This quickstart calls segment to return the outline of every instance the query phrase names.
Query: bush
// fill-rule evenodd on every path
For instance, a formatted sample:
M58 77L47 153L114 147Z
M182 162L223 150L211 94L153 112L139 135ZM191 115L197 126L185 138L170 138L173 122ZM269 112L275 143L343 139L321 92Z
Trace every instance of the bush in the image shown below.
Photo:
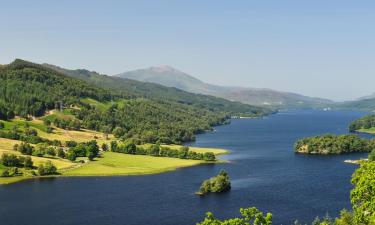
M2 155L0 160L3 165L9 167L16 167L20 165L20 161L18 157L16 155L12 154L9 154L6 153L2 154Z
M17 152L18 150L21 154L28 155L32 155L34 149L35 148L30 145L31 144L25 143L24 142L22 143L21 144L17 146Z
M56 150L52 147L48 147L46 151L46 155L47 154L51 156L56 156Z
M40 176L51 175L57 174L57 168L53 165L51 161L48 161L43 164L40 164L38 168L38 172Z
M24 163L24 167L30 169L34 168L33 167L33 162L30 156L26 156L28 157L25 157Z
M65 153L63 149L64 148L58 148L57 153L58 157L63 158L65 158Z
M67 159L73 162L74 161L76 160L77 156L74 151L74 150L71 149L67 152L66 157Z

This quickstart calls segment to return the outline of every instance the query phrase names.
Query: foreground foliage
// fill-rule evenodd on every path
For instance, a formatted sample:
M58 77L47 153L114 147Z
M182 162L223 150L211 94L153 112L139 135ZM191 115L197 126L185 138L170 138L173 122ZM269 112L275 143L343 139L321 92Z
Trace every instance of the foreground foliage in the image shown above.
M206 218L201 222L196 224L199 225L271 225L272 223L272 214L268 212L265 216L261 211L254 207L251 208L241 209L240 208L241 217L237 218L233 218L224 220L220 220L216 218L215 218L213 214L209 212L206 214Z
M353 190L351 192L351 201L353 208L354 212L355 220L358 224L375 224L375 162L364 162L359 169L357 169L353 175L352 182L354 186Z

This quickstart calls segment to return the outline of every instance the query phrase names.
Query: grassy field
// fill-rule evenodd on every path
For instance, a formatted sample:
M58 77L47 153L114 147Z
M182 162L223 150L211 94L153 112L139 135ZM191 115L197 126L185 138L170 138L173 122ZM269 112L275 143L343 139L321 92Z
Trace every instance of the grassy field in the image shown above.
M373 128L365 129L364 128L362 129L356 130L359 132L367 133L374 134L375 134L375 127L371 127Z
M31 156L32 160L34 163L34 165L38 165L41 163L43 163L49 160L58 168L56 169L62 169L71 167L72 166L76 164L67 160L63 160L58 158L47 158L41 157ZM2 155L4 153L11 153L17 155L22 155L18 152L13 150L13 146L16 144L20 144L21 142L16 140L12 140L8 139L0 138L0 155Z
M31 156L32 160L33 161L35 166L37 166L42 163L44 163L49 160L50 161L56 166L59 171L74 167L78 164L69 161L57 158L47 158ZM20 144L21 142L20 141L1 138L0 139L0 156L4 153L9 153L17 155L22 155L18 152L13 150L13 146L16 144ZM4 184L13 183L21 180L30 178L30 177L26 175L26 176L9 177L2 178L4 177L0 177L0 184ZM5 168L4 166L0 164L0 174ZM28 171L23 171L26 172Z
M106 110L111 106L114 104L116 104L121 107L122 106L124 105L125 101L126 100L121 100L109 102L103 103L97 101L97 100L89 98L84 98L86 99L82 99L81 101L92 106L94 106L100 110Z
M103 143L108 143L112 140L114 140L114 136L112 134L108 135L108 139L106 139L103 133L90 130L82 129L78 131L60 129L62 128L52 127L54 128L52 133L46 133L47 128L41 119L34 119L31 121L27 121L21 118L17 118L9 121L2 121L5 126L4 130L11 130L15 125L21 130L25 127L26 123L31 127L37 130L39 136L46 139L53 140L58 140L62 142L73 140L79 142L87 142L95 139L100 146ZM56 115L52 114L50 115Z
M115 176L136 175L151 174L174 170L178 168L186 167L206 163L205 161L180 159L174 158L158 157L138 155L133 155L110 152L105 152L101 157L86 163L75 163L67 160L56 158L46 158L31 156L35 166L50 160L58 169L62 176ZM30 121L18 118L8 121L2 121L5 125L5 130L11 130L15 125L22 131L25 127L26 123L31 127L37 130L39 136L51 140L58 140L62 142L73 140L79 142L86 142L95 139L100 146L103 143L108 143L115 139L113 135L109 135L107 140L102 133L83 129L79 131L66 130L55 127L52 133L46 133L47 128L44 124L42 119L37 118ZM0 155L4 153L12 153L20 156L20 153L13 150L13 145L22 143L20 141L0 138ZM16 182L22 180L32 178L29 170L23 170L27 175L7 178L0 178L0 184L7 184ZM229 153L223 149L190 147L190 150L199 153L211 152L217 155ZM71 117L65 112L53 112L46 116L54 117ZM162 145L174 149L178 149L182 147L181 145ZM109 107L112 103L108 103L99 107ZM97 104L92 100L88 99L88 103L93 104ZM4 166L0 165L0 173L4 170ZM150 146L147 143L144 147Z
M103 156L95 161L89 162L76 169L68 170L62 174L65 176L107 176L132 175L151 174L174 170L178 168L197 165L205 162L204 161L194 160L187 160L171 158L149 156L133 155L119 153L107 152L103 154Z

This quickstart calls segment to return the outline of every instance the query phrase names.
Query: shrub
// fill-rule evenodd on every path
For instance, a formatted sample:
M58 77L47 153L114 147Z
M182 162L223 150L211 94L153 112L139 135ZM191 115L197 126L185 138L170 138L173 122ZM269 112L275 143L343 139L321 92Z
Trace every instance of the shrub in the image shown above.
M38 172L40 176L51 175L53 175L57 173L57 168L53 165L51 161L48 161L43 164L40 164L38 168Z

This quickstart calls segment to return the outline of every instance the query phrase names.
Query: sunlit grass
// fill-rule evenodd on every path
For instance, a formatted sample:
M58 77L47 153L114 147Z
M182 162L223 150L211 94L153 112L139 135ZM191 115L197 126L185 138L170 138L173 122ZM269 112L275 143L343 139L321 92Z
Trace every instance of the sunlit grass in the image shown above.
M133 155L118 153L109 152L105 152L102 157L81 166L81 167L64 172L63 175L70 176L106 176L127 175L131 175L150 174L157 173L174 170L178 168L197 165L205 162L204 161L179 159L174 158L158 157L138 155Z

